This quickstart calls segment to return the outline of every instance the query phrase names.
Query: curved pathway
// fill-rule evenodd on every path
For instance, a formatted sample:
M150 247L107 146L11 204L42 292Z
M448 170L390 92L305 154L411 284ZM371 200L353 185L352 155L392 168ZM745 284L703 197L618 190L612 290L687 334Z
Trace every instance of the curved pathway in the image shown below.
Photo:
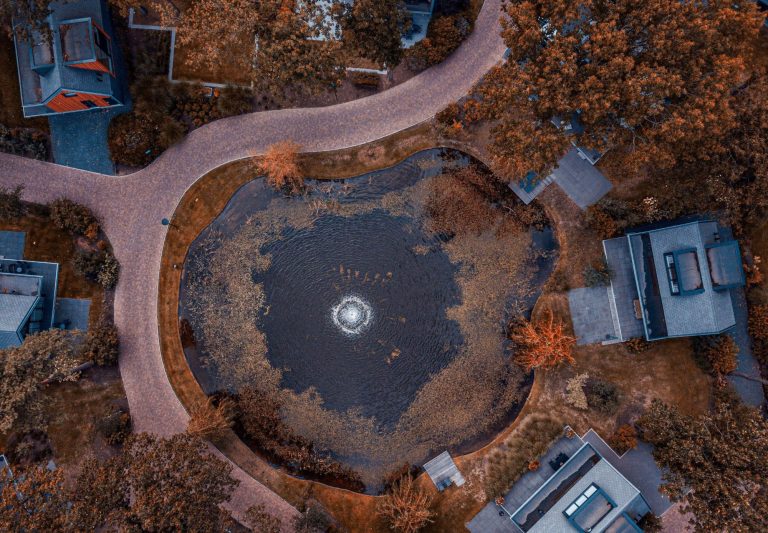
M0 186L25 185L25 200L42 203L64 196L88 206L100 217L123 269L115 297L115 319L120 331L121 346L120 369L136 430L168 435L185 430L188 416L168 382L160 353L157 317L158 282L161 258L167 228L161 225L162 218L170 218L186 190L206 173L228 162L261 153L272 143L287 139L297 142L307 151L325 151L343 149L378 140L429 119L449 104L466 95L475 83L502 58L505 48L501 39L499 21L501 0L485 0L472 34L458 50L444 62L389 90L363 99L328 107L261 112L220 120L195 130L183 141L166 152L147 168L128 176L112 177L0 153ZM233 499L233 507L242 510L259 501L286 518L296 511L280 498L235 466L234 475L242 481Z

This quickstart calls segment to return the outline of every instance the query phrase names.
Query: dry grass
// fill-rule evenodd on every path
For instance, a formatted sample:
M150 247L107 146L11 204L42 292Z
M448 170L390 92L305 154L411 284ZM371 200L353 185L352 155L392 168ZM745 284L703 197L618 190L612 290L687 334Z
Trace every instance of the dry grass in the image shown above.
M108 413L111 405L124 404L126 400L118 369L114 367L98 370L98 378L86 377L75 383L65 383L50 387L45 393L50 405L49 410L50 420L47 432L51 440L56 462L67 467L68 475L72 475L84 458L90 454L101 455L106 447L97 437L94 423Z

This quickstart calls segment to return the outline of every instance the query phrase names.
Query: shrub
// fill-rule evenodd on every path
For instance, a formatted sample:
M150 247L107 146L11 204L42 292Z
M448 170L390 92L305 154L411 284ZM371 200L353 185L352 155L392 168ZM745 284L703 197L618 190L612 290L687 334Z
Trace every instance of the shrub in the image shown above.
M216 103L218 110L222 117L227 117L240 115L252 112L254 109L253 91L249 88L231 86L227 86L221 90L220 96L216 99Z
M626 202L610 198L603 198L602 200L587 209L586 220L588 224L601 238L606 239L614 237L624 231L627 227L638 224L642 221L642 219Z
M86 338L81 348L81 352L84 358L91 361L98 366L113 366L118 363L119 349L119 339L117 327L112 323L103 318L95 326L88 331Z
M116 286L119 279L120 265L116 258L110 253L106 252L102 252L103 260L97 276L97 281L103 288L108 290L112 289Z
M566 402L579 409L584 410L588 409L588 402L584 391L584 387L590 376L586 373L582 373L568 380L566 384Z
M24 187L20 185L12 189L0 186L0 221L7 221L12 222L17 220L26 214L26 208L21 199L21 197Z
M732 372L737 369L739 349L734 340L730 335L723 334L712 336L697 337L693 339L694 357L697 364L704 371L716 377L723 376Z
M498 217L498 212L494 210L489 201L488 196L482 188L481 180L488 180L476 166L469 166L464 168L443 173L430 181L430 191L426 203L426 210L432 231L450 235L457 235L471 233L479 234L493 227Z
M546 292L564 292L570 290L570 285L566 274L564 268L557 268L549 277L544 287Z
M612 276L612 273L609 268L605 259L603 257L601 260L586 267L584 271L584 281L587 287L593 287L606 286L610 284Z
M280 416L281 403L278 398L267 394L253 387L249 387L240 391L235 400L237 409L237 421L247 437L258 449L275 459L283 463L294 473L306 474L324 479L332 480L351 490L362 490L364 486L357 473L329 457L318 453L311 442L296 434L288 427L284 425Z
M417 487L410 476L406 476L394 484L391 491L382 498L377 507L377 512L389 525L392 530L404 533L416 533L432 520L434 514L430 507L433 499L427 492Z
M49 159L49 154L47 138L45 134L39 131L27 128L8 128L0 123L0 152L3 152L45 161Z
M18 466L38 464L49 459L53 456L53 452L50 440L48 436L44 431L38 429L34 429L26 432L13 432L8 438L5 447L5 453L12 465Z
M303 177L298 161L300 146L294 142L286 140L274 144L268 147L263 157L261 165L261 171L265 173L267 181L275 190L288 190L293 193L300 192L303 188Z
M637 432L633 426L626 424L619 427L614 434L610 437L609 442L610 445L617 454L621 455L627 451L636 447L637 445Z
M318 502L313 502L307 506L305 510L295 519L294 526L297 533L324 533L330 530L333 525L333 521L324 508Z
M749 307L749 331L750 335L754 340L761 341L768 341L768 305L754 305Z
M638 523L643 532L648 533L659 533L664 530L663 523L661 519L656 516L653 512L649 512L644 515Z
M225 398L215 405L210 397L199 402L190 409L190 417L187 428L187 433L202 438L210 439L219 435L230 428L233 422L233 404L231 400Z
M651 348L651 343L645 339L641 337L634 337L625 342L624 344L627 349L630 353L637 354L643 353Z
M109 445L116 446L122 445L131 433L132 424L130 414L122 408L109 414L99 420L97 424L97 429Z
M590 407L605 415L613 415L618 409L620 402L620 397L619 392L616 386L609 382L597 379L594 379L587 382L585 389L585 393L589 407Z
M466 14L461 14L434 17L430 22L426 37L407 51L406 58L406 63L409 69L415 72L420 72L443 61L457 49L465 38L471 33L472 23Z
M117 116L110 122L108 142L111 156L116 164L131 166L143 166L151 162L161 152L156 142L156 135L159 128L159 121L155 119L156 114L144 114L133 111L128 113Z
M109 252L104 250L93 251L89 250L78 250L73 261L75 271L92 281L97 282L108 290L114 288L118 280L120 267L118 262L114 256Z
M77 236L84 235L88 232L92 234L95 231L98 235L99 221L89 208L65 198L60 198L49 204L50 212L50 218L55 226Z

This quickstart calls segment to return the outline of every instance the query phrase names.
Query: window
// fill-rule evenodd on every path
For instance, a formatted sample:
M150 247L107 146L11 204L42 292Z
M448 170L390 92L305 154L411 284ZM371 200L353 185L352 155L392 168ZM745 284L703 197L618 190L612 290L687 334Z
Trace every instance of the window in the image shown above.
M82 102L87 108L91 108L98 107L96 103L90 100L82 100Z
M75 97L79 95L77 93L69 92L64 92L63 95L65 97Z
M674 261L674 257L672 253L665 253L664 256L664 260L671 293L673 295L679 295L680 291L677 274L675 267Z
M574 502L571 506L568 507L564 513L566 516L570 517L594 494L598 491L598 487L594 484L591 484Z
M569 523L575 530L581 533L593 531L598 524L615 509L616 505L614 501L596 484L592 483L576 499L573 503L566 508L563 512Z

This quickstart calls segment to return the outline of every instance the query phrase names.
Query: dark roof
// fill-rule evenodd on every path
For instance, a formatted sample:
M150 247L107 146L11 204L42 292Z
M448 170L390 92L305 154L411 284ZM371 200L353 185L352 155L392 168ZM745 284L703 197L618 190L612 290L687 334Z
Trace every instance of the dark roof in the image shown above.
M25 232L9 231L0 231L0 258L7 259L22 259L23 257L25 242Z

